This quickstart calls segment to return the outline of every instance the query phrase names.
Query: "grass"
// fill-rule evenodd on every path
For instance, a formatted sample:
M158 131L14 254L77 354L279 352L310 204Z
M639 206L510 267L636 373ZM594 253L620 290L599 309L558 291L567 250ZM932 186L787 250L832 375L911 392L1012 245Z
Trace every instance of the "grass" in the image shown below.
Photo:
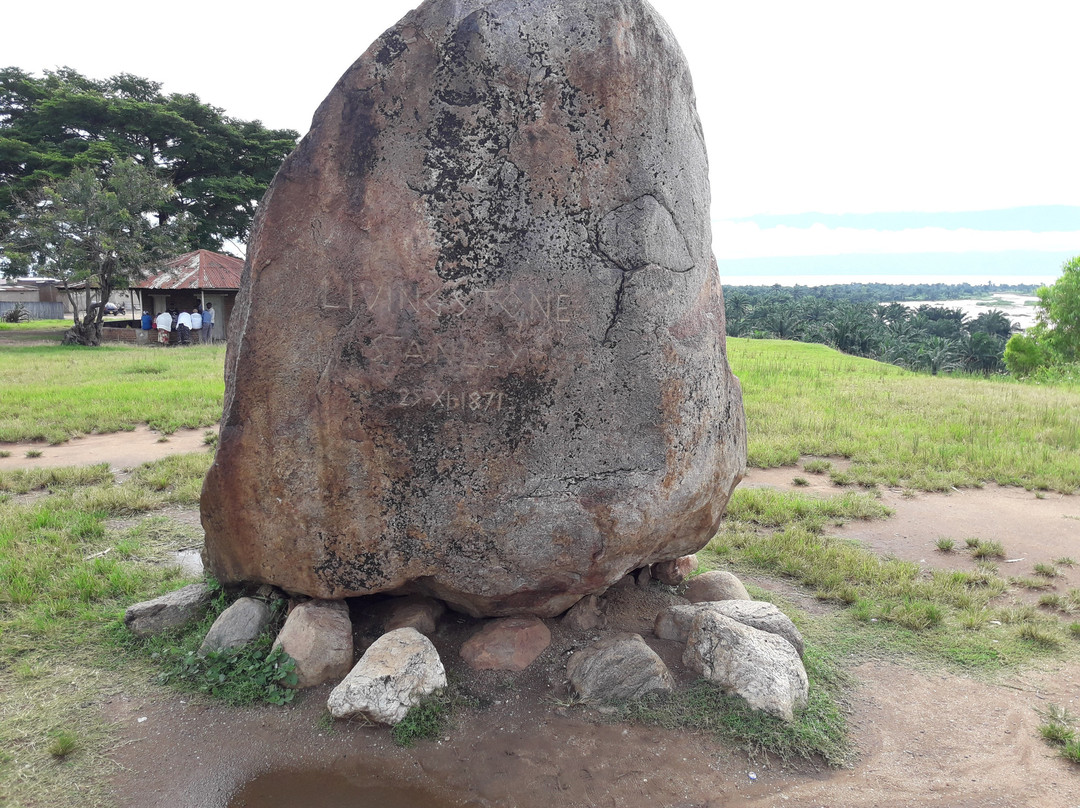
M1059 705L1052 704L1045 710L1036 710L1037 714L1043 719L1043 723L1039 725L1039 732L1042 738L1053 747L1057 748L1060 755L1073 763L1080 763L1080 743L1076 727L1077 719L1071 712Z
M105 465L82 468L44 469L0 474L0 490L8 492L0 503L0 693L0 748L5 756L0 768L0 792L10 804L67 805L75 793L91 804L102 789L110 732L99 712L85 707L123 693L135 692L154 675L150 658L118 645L116 637L125 606L183 585L177 566L161 563L171 551L192 543L192 528L173 525L153 512L169 505L195 505L210 458L209 454L176 456L137 468L127 479L119 483ZM43 495L25 502L12 497L12 493L36 491Z
M0 347L0 378L5 379L4 394L0 399L0 442L43 441L55 444L80 435L128 431L142 424L169 433L181 428L203 428L220 421L224 391L223 372L224 346L213 346L197 351L164 351L118 344L93 348L58 346Z
M847 484L876 484L936 491L988 482L1070 493L1080 488L1080 387L1074 384L1050 386L962 376L938 377L912 373L893 366L842 354L824 346L775 340L728 339L729 360L742 385L749 432L749 463L757 467L795 465L802 456L850 458L850 470L832 473L833 480Z
M951 552L955 546L955 542L952 538L938 538L936 546L939 551L946 553Z
M1010 587L992 562L980 562L973 570L922 570L918 564L879 556L857 543L826 535L825 524L832 519L883 518L889 513L871 494L848 492L837 496L816 498L802 492L765 489L736 489L721 531L699 557L710 566L727 565L735 569L785 578L815 594L820 599L843 607L838 618L846 627L838 641L863 654L874 648L888 648L894 653L912 654L965 669L995 669L1061 650L1065 639L1053 618L1028 603L994 607ZM979 540L972 540L975 547L984 546Z

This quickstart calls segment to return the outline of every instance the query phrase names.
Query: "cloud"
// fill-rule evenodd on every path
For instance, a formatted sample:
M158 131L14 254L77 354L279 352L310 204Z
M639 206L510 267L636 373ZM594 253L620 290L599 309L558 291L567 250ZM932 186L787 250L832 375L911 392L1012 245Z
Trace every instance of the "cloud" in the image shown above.
M1069 252L1080 253L1080 230L1063 232L989 231L966 228L952 229L929 227L901 230L872 230L843 227L831 228L819 223L805 229L784 226L763 228L754 223L725 220L713 222L713 249L718 260L768 257L866 254L949 253L1022 251Z

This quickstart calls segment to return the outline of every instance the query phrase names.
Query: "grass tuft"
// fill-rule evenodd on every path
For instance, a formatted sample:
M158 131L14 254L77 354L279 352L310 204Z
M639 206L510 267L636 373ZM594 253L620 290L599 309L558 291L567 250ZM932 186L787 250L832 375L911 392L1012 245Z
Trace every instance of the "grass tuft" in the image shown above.
M73 753L78 747L77 737L73 731L62 730L54 733L49 742L47 751L53 758L62 759Z

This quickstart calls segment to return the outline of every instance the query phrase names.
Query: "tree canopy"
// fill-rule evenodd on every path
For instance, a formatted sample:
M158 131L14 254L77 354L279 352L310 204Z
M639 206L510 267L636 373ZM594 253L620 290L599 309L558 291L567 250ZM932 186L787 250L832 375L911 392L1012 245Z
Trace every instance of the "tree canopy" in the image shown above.
M841 351L936 374L956 370L990 374L1003 370L1002 355L1015 326L1003 311L991 308L970 320L961 309L925 303L916 307L897 302L869 302L880 298L905 299L927 292L926 287L883 284L847 284L821 287L750 287L730 286L725 289L726 327L728 336L784 339L828 344ZM964 291L979 287L947 287L935 283L934 292ZM1004 287L983 287L983 291L1004 291Z
M186 237L187 214L174 215L163 224L156 224L149 213L171 203L176 191L155 172L127 159L112 166L103 178L94 167L83 167L45 186L35 195L19 201L5 253L14 268L25 272L40 269L61 280L74 308L75 324L64 341L97 346L101 342L104 306L114 288L121 288L173 252ZM70 287L81 282L84 314L80 323L80 300Z
M163 94L160 83L125 73L105 80L92 80L69 68L48 71L40 78L14 67L0 69L0 234L9 231L21 200L81 169L93 169L103 177L111 167L127 159L153 172L177 191L154 211L160 225L186 213L192 224L183 248L220 249L226 240L246 241L256 205L285 156L294 148L299 133L289 129L268 129L260 122L235 119L191 94Z
M1008 343L1005 359L1010 371L1019 375L1026 375L1046 366L1062 366L1080 362L1080 255L1063 264L1062 274L1055 283L1036 290L1038 312L1036 325L1021 340L1014 336Z

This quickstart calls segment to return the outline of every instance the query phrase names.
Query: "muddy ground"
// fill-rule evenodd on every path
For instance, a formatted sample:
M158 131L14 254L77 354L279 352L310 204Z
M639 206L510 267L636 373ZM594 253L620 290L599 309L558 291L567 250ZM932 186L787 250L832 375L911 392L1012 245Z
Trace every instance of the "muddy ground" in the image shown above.
M595 634L574 634L553 623L553 645L523 674L468 672L457 659L456 650L474 626L451 614L434 638L446 663L481 700L481 708L460 710L443 738L404 749L394 746L387 730L353 721L328 724L323 713L329 686L309 691L289 708L232 709L175 694L117 696L101 707L105 718L116 723L121 741L112 754L120 769L108 787L118 807L333 806L459 805L553 808L560 806L791 806L1022 806L1058 808L1080 807L1080 768L1065 762L1038 737L1039 711L1053 702L1080 713L1080 662L1073 658L991 681L975 680L895 659L866 660L850 668L857 684L849 710L860 757L851 767L837 770L809 763L787 764L753 755L701 734L614 723L602 714L565 702L565 659L574 648L589 642ZM940 537L996 539L1004 544L1011 574L1030 575L1034 564L1068 555L1080 559L1080 497L989 487L944 494L881 493L897 513L888 520L835 527L835 533L862 540L878 551L934 567L971 566L968 555L942 553L933 546ZM629 587L610 595L608 609L614 627L645 631L666 593ZM795 475L810 478L803 490L836 491L827 481L792 469L753 471L743 485L790 486ZM1080 568L1074 567L1055 583L1058 591L1080 586ZM679 678L678 650L658 647ZM131 435L115 437L129 450ZM747 579L771 588L770 581Z

